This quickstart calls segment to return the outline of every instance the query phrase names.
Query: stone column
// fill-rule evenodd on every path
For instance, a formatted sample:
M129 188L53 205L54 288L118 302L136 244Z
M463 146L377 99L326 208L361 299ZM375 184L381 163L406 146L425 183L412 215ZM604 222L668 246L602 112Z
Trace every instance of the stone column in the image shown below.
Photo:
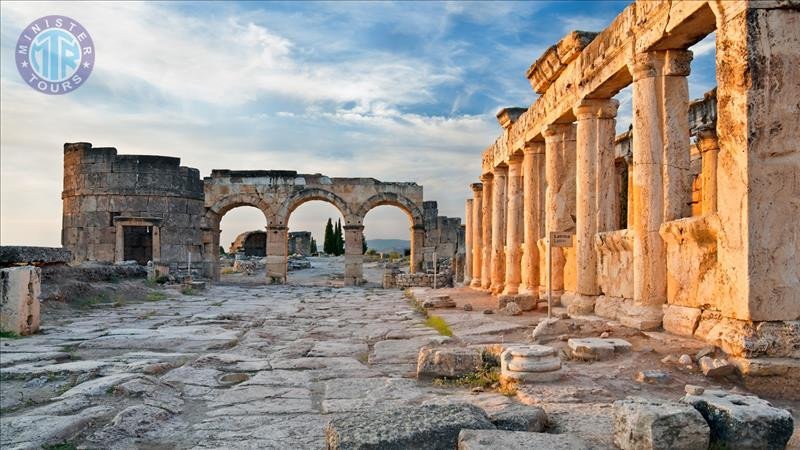
M719 145L715 128L710 126L697 131L698 144L701 154L701 161L702 165L701 174L702 197L701 204L703 216L717 211L717 164L719 149Z
M0 329L7 332L11 332L21 336L35 333L40 328L40 302L39 298L41 291L41 269L33 266L19 266L0 269Z
M576 226L573 217L575 215L576 197L575 168L575 148L576 130L574 124L558 124L548 125L543 131L546 150L546 201L545 238L553 231L563 232L574 231ZM564 269L566 258L562 248L553 248L552 255L552 282L553 296L555 300L559 300L564 290ZM545 275L544 286L548 285Z
M522 171L523 155L510 155L508 162L508 173L506 213L506 244L505 267L505 283L503 294L508 295L518 295L521 281L521 249L523 230L523 188Z
M465 224L464 233L465 245L463 277L463 283L466 287L470 285L472 277L472 247L473 223L472 221L473 199L466 199L465 216Z
M797 73L800 56L798 52L798 10L791 2L748 2L743 6L737 2L718 2L714 7L723 11L717 14L717 90L719 151L717 169L717 214L719 218L717 253L720 275L726 281L716 292L723 315L741 320L764 321L798 320L800 315L800 197L800 129L797 125L798 100L800 96ZM793 331L784 342L798 342L798 331ZM730 339L751 339L737 336Z
M508 168L503 166L494 168L493 173L492 214L491 267L491 290L493 294L497 294L501 293L504 287L505 277L505 252L506 222L507 180Z
M266 276L268 284L285 284L287 277L288 227L282 226L267 226L267 251Z
M594 243L596 233L613 229L615 224L615 187L614 142L615 116L619 103L612 99L584 99L573 109L577 118L576 155L576 246L577 276L576 293L588 300L587 308L593 304L593 297L601 294L597 280L597 260ZM592 311L581 311L588 314Z
M492 280L491 282L492 238L492 204L493 182L493 175L491 173L480 176L483 184L482 199L482 256L481 260L482 264L481 273L481 288L487 290L491 289Z
M421 271L424 257L423 247L425 240L425 230L424 225L419 224L411 227L411 244L410 267L410 273L415 273Z
M483 200L482 197L483 185L480 183L473 183L471 186L473 193L472 216L472 280L470 285L475 288L481 287L482 273L483 237L482 226L482 204Z
M345 263L344 286L356 286L362 283L363 279L363 225L344 225L345 251Z
M633 77L633 200L635 211L633 215L634 247L634 307L619 319L627 325L642 329L656 329L661 323L661 306L666 300L666 256L665 245L659 234L660 223L688 216L690 212L691 187L689 165L688 92L687 79L692 52L668 50L637 54L631 66Z
M537 242L542 236L540 225L543 219L541 212L544 187L544 180L541 174L545 159L545 146L543 141L537 141L526 144L523 150L524 154L522 167L523 183L523 228L524 240L522 258L522 278L520 288L520 294L531 294L538 299L540 269L539 264L539 255Z

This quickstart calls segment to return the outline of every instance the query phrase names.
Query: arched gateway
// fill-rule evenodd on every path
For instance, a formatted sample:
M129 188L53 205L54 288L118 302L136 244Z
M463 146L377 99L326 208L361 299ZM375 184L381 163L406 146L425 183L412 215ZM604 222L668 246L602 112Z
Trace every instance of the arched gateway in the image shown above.
M263 212L267 221L267 280L272 283L285 283L287 275L287 238L289 217L296 208L308 201L319 200L333 204L341 213L344 218L345 242L345 285L359 285L363 278L362 259L363 219L372 208L382 205L395 205L408 214L411 226L411 253L410 270L414 272L420 268L423 257L422 247L424 243L425 233L423 218L423 187L411 182L383 182L370 178L332 178L319 174L299 174L294 171L249 170L245 171L213 170L211 176L203 179L206 211L203 226L203 259L206 275L215 280L219 279L219 258L220 222L223 215L232 208L245 205L255 207Z
M438 216L436 201L423 202L423 187L412 182L383 182L370 178L332 178L319 174L299 174L295 171L261 170L213 170L210 177L201 178L198 169L181 166L179 158L147 155L118 155L116 148L95 148L90 142L64 144L64 172L62 246L72 251L74 264L86 261L117 263L134 260L142 264L152 262L156 269L180 275L200 269L205 276L214 280L219 280L220 221L229 210L242 206L256 207L264 214L266 231L267 280L273 283L285 283L287 274L287 226L292 212L306 201L319 200L333 204L344 216L345 250L345 285L356 285L362 281L362 236L364 218L371 209L383 205L397 206L408 215L411 235L411 271L416 272L424 266L432 266L434 256L453 257L463 242L460 220Z

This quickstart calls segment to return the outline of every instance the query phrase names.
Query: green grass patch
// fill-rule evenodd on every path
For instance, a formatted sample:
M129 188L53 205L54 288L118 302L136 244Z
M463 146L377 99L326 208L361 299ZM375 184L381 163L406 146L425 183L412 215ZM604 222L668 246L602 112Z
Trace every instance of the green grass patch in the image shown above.
M162 292L154 291L153 292L149 292L146 296L146 300L151 302L164 300L168 298L168 296Z
M443 318L439 316L434 315L430 315L427 319L425 323L428 326L436 330L440 335L447 336L451 336L453 335L452 331L449 326Z
M210 306L213 306L218 307L223 305L223 302L219 301L217 302L211 303Z
M0 338L13 339L17 339L22 337L14 332L1 330L0 330Z
M77 450L77 446L74 444L66 442L54 444L46 444L42 446L42 450Z
M181 289L181 293L184 295L188 295L192 296L194 295L198 295L198 292L192 288L190 287L185 287Z

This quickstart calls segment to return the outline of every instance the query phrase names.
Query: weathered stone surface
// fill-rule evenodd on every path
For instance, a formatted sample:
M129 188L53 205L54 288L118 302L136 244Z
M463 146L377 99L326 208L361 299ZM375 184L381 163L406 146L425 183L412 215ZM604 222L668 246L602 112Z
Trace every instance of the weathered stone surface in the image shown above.
M669 381L670 377L669 373L663 371L657 370L645 370L637 373L636 380L643 383L654 384L660 384Z
M465 348L439 347L428 347L420 349L417 364L417 378L434 377L447 377L451 378L458 377L474 372L482 366L482 360L480 352L475 349Z
M510 303L514 303L523 311L529 311L535 309L537 299L533 295L518 294L516 295L504 295L498 296L498 309L503 309Z
M39 296L41 292L41 271L38 267L30 266L12 267L0 269L0 330L22 335L29 335L37 331L40 325L40 303Z
M517 431L495 430L480 430L464 429L458 435L458 450L493 450L497 449L514 450L546 449L551 450L586 450L593 448L572 434L561 434L537 433Z
M490 421L496 426L498 430L536 432L543 432L547 426L547 415L541 407L517 405L516 404L489 415Z
M521 315L523 311L522 310L515 302L508 302L505 307L501 310L502 313L509 316L514 316Z
M463 429L495 429L483 410L475 406L464 404L454 405L429 405L392 408L377 412L368 410L352 412L345 416L332 419L325 427L326 446L330 450L371 449L402 450L416 448L451 450L457 445L459 432Z
M794 429L794 419L789 411L773 407L769 402L754 396L741 395L718 390L707 390L701 395L685 395L682 401L693 406L701 413L708 423L711 433L711 444L734 450L779 449L783 449L791 437Z
M735 366L731 364L724 358L717 358L713 359L707 356L700 359L698 363L704 375L711 377L718 377L730 375L735 372Z
M107 416L112 408L102 406L98 406L85 409L76 414L68 415L52 415L3 417L0 421L0 443L1 447L22 448L37 448L47 444L54 444L61 443L70 439L80 432L93 421Z
M0 246L0 265L10 265L22 263L29 264L63 264L72 261L72 254L68 249L59 247L16 246Z
M422 305L425 308L452 308L456 306L455 302L447 295L438 295L440 296L435 296L428 300L425 300Z
M594 312L597 316L612 320L616 320L618 316L620 308L623 305L624 299L616 297L600 295L595 302Z
M631 348L631 344L625 340L614 338L574 338L568 340L568 346L573 357L581 359L598 360L604 360L612 358L616 352L616 354L628 352Z
M110 426L116 431L123 433L128 436L135 437L139 437L160 427L160 423L170 418L171 414L167 411L158 407L143 405L135 405L127 408L119 412L113 419Z
M703 416L692 407L684 403L632 397L614 402L614 443L623 450L685 450L706 449L709 444L709 428Z
M663 326L665 330L675 334L686 336L692 336L698 325L702 311L698 308L692 308L683 306L671 305L664 305Z
M501 370L501 380L505 381L528 382L545 382L557 380L561 377L561 359L555 355L555 348L539 345L517 345L508 347L500 354Z

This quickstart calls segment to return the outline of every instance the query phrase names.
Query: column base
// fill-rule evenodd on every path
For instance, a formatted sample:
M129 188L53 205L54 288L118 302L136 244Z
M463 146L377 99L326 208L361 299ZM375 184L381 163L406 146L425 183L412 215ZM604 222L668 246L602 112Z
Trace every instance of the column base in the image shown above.
M567 307L567 313L570 315L589 315L594 314L595 304L598 296L580 294L572 292L564 292L561 297L561 305Z
M537 298L530 294L517 294L513 295L509 294L504 294L497 297L497 303L498 301L497 309L504 309L509 302L514 302L524 311L529 311L535 309L537 305Z
M471 288L480 289L481 287L481 280L479 279L473 278L469 285Z
M618 319L622 325L644 331L655 330L661 327L663 315L663 309L662 305L624 305L618 314Z
M562 295L564 294L564 290L552 290L552 306L562 306L561 299ZM546 287L540 287L539 292L539 301L546 304L548 296L548 291Z
M492 295L493 295L497 296L502 294L504 289L504 286L502 285L496 286L498 285L492 284L491 291Z

